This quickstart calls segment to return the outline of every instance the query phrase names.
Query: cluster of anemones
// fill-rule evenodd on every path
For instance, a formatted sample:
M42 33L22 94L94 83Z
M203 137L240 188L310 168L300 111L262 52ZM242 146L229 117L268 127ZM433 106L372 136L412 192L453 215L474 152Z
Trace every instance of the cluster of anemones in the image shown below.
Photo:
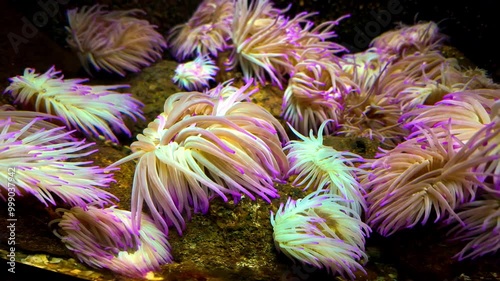
M499 214L498 209L500 189L500 149L498 145L500 141L500 120L496 107L500 100L500 89L477 89L456 92L445 95L442 100L432 105L423 106L404 115L409 121L406 126L412 130L411 138L421 136L420 126L435 127L446 125L449 129L448 135L452 136L455 143L462 144L454 147L449 146L449 141L441 141L453 150L461 160L452 167L448 168L450 177L465 180L459 188L469 189L472 194L470 199L460 201L458 206L454 206L453 211L457 214L446 220L448 224L455 224L449 233L453 240L467 240L468 242L462 250L455 256L460 260L467 258L473 258L498 251L498 224ZM464 177L464 173L458 171L455 167L465 168L468 176ZM444 185L448 188L455 188L445 181ZM437 136L442 139L442 134Z
M229 70L239 66L246 80L254 79L264 84L269 80L280 87L285 80L285 76L291 72L296 61L306 52L320 54L332 54L347 50L340 45L326 40L335 37L333 27L337 25L338 21L329 21L316 26L309 19L314 13L301 13L291 19L285 16L286 9L282 10L274 7L271 1L265 0L250 2L246 0L236 1L205 0L200 5L188 22L174 27L169 36L174 55L181 60L193 56L205 56L209 54L215 57L222 51L230 50L231 54L225 63Z
M147 66L156 60L162 57L162 52L166 45L165 38L155 30L156 26L151 25L148 21L136 18L135 14L145 13L140 9L112 11L107 11L103 5L96 4L90 7L77 8L67 11L69 25L66 29L68 33L67 42L77 54L84 69L90 74L92 66L96 71L104 70L124 76L127 71L138 72L142 67Z
M284 178L288 170L288 163L281 144L287 140L284 128L269 112L254 103L245 101L255 91L249 91L250 83L238 89L228 84L217 87L206 93L194 92L174 94L166 100L164 110L144 131L131 146L133 153L112 165L113 167L130 160L138 158L133 184L132 199L132 225L138 229L143 202L147 205L156 224L166 232L171 225L181 234L185 226L185 215L189 218L192 211L206 213L209 205L209 199L216 195L226 200L229 194L237 202L243 193L254 200L255 194L268 201L278 195L273 182Z
M283 116L302 141L294 141L287 146L291 168L289 175L297 174L295 185L315 186L332 191L330 195L341 196L350 203L343 203L361 213L365 198L361 195L366 191L368 222L382 234L388 235L403 228L426 222L432 216L441 219L445 217L459 218L454 211L464 203L475 200L477 189L491 190L489 182L496 182L496 168L497 162L492 147L488 152L479 148L481 140L497 141L493 134L485 134L486 126L481 130L482 134L474 131L475 121L467 123L470 128L463 135L474 136L471 144L457 140L458 124L463 123L467 116L452 122L427 125L418 120L407 124L419 114L412 115L415 109L442 103L462 103L445 97L450 93L493 84L480 74L468 74L459 68L455 60L444 58L437 50L444 38L434 22L399 28L374 39L368 51L336 57L343 49L327 41L336 35L331 30L339 21L324 23L316 27L309 19L311 13L302 13L290 18L284 15L285 10L275 9L270 1L237 1L234 7L229 43L225 46L232 51L227 65L231 68L239 66L245 79L253 78L263 84L268 81L279 87L288 82L283 101ZM319 145L313 135L308 138L301 136L312 130L349 136L362 136L378 140L386 150L362 167L374 171L362 175L363 182L359 183L355 174L360 171L351 161L355 159ZM290 254L302 261L321 267L335 262L314 254L310 244L301 245L300 249L308 255ZM278 247L297 241L286 235L279 236ZM477 116L487 121L481 110L477 107ZM433 121L429 114L424 113L422 119ZM313 235L307 234L304 239L315 241ZM341 273L349 270L335 268ZM478 161L487 161L480 166ZM200 106L196 110L207 110ZM357 205L353 201L363 202Z
M8 177L16 180L14 191L9 184L2 184L1 196L4 200L7 194L11 196L33 196L46 205L56 206L62 204L73 206L73 210L86 219L85 225L89 227L103 219L97 214L104 211L95 207L91 212L88 205L102 207L113 204L119 199L100 188L108 186L113 179L109 169L89 165L91 161L78 161L77 159L91 155L96 150L88 150L93 144L73 138L67 128L77 129L88 135L98 136L102 134L106 139L117 141L116 132L132 135L124 123L124 116L143 118L141 111L142 103L131 96L113 91L127 85L103 86L92 86L83 84L87 79L63 79L62 75L52 67L46 73L40 74L29 68L25 70L24 75L10 78L11 83L5 91L14 97L14 103L46 113L23 111L4 111L10 109L4 106L0 112L0 166L15 169L13 176L6 174L3 182L8 183ZM143 277L146 272L159 269L159 264L169 262L168 247L163 251L156 251L162 247L158 245L169 246L161 238L163 234L158 230L152 232L150 226L147 239L154 242L143 242L144 246L132 254L131 249L120 250L106 243L115 239L125 239L129 236L138 234L128 229L118 232L108 233L110 222L117 223L111 216L103 227L109 227L99 233L82 232L83 227L77 225L77 219L62 227L61 234L72 238L63 238L63 242L84 262L98 268L108 268L118 273L134 277ZM50 120L67 126L57 126L47 121ZM76 227L72 233L68 230L68 225ZM125 223L123 218L119 224Z
M314 188L313 192L304 198L296 201L289 198L285 205L281 205L276 215L271 214L271 223L274 229L274 239L277 249L293 259L320 268L325 268L330 272L340 274L354 279L356 271L365 272L361 264L367 262L368 258L364 251L365 237L372 230L360 219L366 207L363 189L357 178L366 172L356 167L357 162L363 162L362 158L356 154L343 151L338 151L323 144L323 132L328 122L334 122L328 119L320 127L315 138L312 129L309 137L304 136L291 128L300 140L291 140L285 147L290 165L289 176L297 176L292 184L296 186L301 186L305 189Z
M367 209L366 214L368 224L383 235L390 235L404 228L426 223L430 220L457 224L450 233L455 235L457 240L466 239L471 241L456 257L463 258L474 257L497 251L497 227L494 222L498 217L498 200L500 177L500 157L498 145L500 141L498 112L500 96L497 86L480 71L460 69L456 60L444 57L437 49L444 38L439 32L435 23L424 23L414 26L401 28L382 35L374 40L371 48L364 52L341 57L338 61L343 68L332 77L344 77L342 86L347 87L349 91L338 91L337 98L324 102L336 110L327 112L336 120L334 133L350 136L365 136L379 140L383 148L375 159L369 159L360 167L369 172L361 175L361 190L366 192ZM310 149L316 153L301 160L289 160L310 165L291 164L293 174L299 174L297 181L305 184L320 185L338 183L338 178L331 177L324 181L313 181L322 170L318 168L323 162L319 156L319 149ZM317 81L323 82L320 76L315 76L322 68L316 63L301 72L315 73L300 77L300 83L307 86L311 93L316 93L316 89L307 85L309 77L318 77ZM320 96L309 95L311 101ZM321 113L315 115L333 118ZM328 163L336 162L329 158ZM297 171L297 167L305 169Z
M336 36L332 30L342 18L336 21L329 21L316 26L309 19L314 13L301 13L291 18L284 17L285 10L275 9L270 1L256 1L250 4L245 1L239 1L235 9L236 16L233 22L232 41L234 45L229 61L231 67L238 65L246 79L254 77L263 85L268 79L280 88L288 76L288 82L283 99L282 112L283 118L301 133L307 134L310 129L316 132L321 123L328 118L338 121L330 123L326 129L329 133L335 130L337 126L344 96L357 86L342 71L339 58L334 55L346 49L328 40Z
M9 93L14 97L14 103L33 108L34 110L59 116L61 121L69 128L76 129L87 135L100 136L101 134L107 139L117 142L118 139L113 132L121 132L131 137L131 133L124 122L124 117L127 116L133 119L142 118L142 103L130 94L120 93L112 90L127 87L129 85L95 86L81 84L88 79L63 79L63 75L53 67L42 74L36 73L34 69L26 68L22 76L16 76L9 79L11 83L4 92Z
M59 228L54 232L81 261L93 267L109 269L120 274L135 278L145 278L150 271L159 270L160 265L172 261L169 244L165 235L146 217L141 220L142 230L132 229L130 212L116 209L113 205L119 200L114 195L102 189L114 181L110 168L104 169L82 159L94 153L91 148L93 144L75 138L68 129L76 129L90 136L101 136L112 141L118 142L117 133L132 136L125 123L125 115L133 119L142 118L142 103L128 94L113 91L128 85L94 86L84 84L88 79L63 79L61 72L52 67L47 72L40 74L28 67L22 75L10 78L10 84L4 92L12 95L14 103L40 112L16 111L10 106L0 106L0 166L9 172L1 175L0 198L5 200L19 196L33 196L46 206L63 206L71 210L59 209L60 219L55 220ZM131 17L140 10L107 12L100 4L89 8L68 10L69 32L68 44L76 50L83 66L89 73L91 64L98 70L102 69L124 75L126 71L136 71L161 57L162 48L166 47L164 38L146 21Z
M435 221L458 224L449 232L456 235L455 240L466 239L470 241L457 256L460 259L474 257L494 252L498 249L496 236L499 229L491 221L498 218L495 200L498 200L500 177L500 160L498 144L500 140L500 119L496 116L494 107L500 99L500 90L479 88L471 90L464 89L470 86L457 78L457 68L444 63L431 66L423 64L428 69L420 70L442 83L442 87L463 88L450 93L436 92L422 97L414 96L414 106L410 105L401 117L401 123L410 131L404 141L391 150L382 150L375 160L370 160L363 167L373 172L369 175L365 175L362 182L367 191L367 223L383 235L390 235L404 228L410 228L419 223L424 224L431 219ZM414 88L403 88L393 92L402 95L410 94ZM415 71L414 79L423 74ZM397 64L402 64L406 58L402 58ZM449 71L455 74L449 76Z
M428 127L422 122L412 124L414 131L410 137L393 149L380 153L376 159L370 160L362 167L373 172L362 177L361 183L367 191L366 199L368 204L367 223L381 234L387 236L406 228L411 228L418 224L426 224L429 220L455 225L449 232L455 236L453 240L468 240L469 242L456 257L462 259L480 256L498 251L499 216L498 205L500 201L498 185L500 181L500 157L498 145L500 141L500 122L494 120L472 133L474 127L466 123L475 124L474 115L466 114L459 120L454 119L453 109L448 109L438 104L440 115L446 115L447 121L437 123L432 127ZM466 125L465 132L460 131L460 123ZM461 114L468 111L460 109ZM468 108L474 107L474 102ZM446 112L452 113L449 117Z
M244 195L254 200L257 195L268 202L279 195L273 182L296 175L292 185L318 189L306 197L295 201L290 198L271 217L276 247L291 258L353 279L367 259L364 242L372 227L384 236L431 220L457 224L449 231L458 239L471 240L456 257L462 259L494 252L499 248L500 124L500 91L483 88L500 88L479 71L462 71L454 60L444 58L436 49L444 38L433 21L402 28L375 37L368 51L336 57L344 48L327 40L336 36L332 29L339 21L326 22L317 26L309 19L314 14L305 12L290 18L268 0L250 1L204 0L187 23L174 28L169 38L174 56L180 60L195 56L195 61L179 64L173 81L188 91L208 88L218 69L213 59L224 50L231 50L226 66L240 68L246 80L287 86L283 100L283 117L300 140L288 142L283 152L282 146L288 139L282 126L271 114L250 101L250 82L240 88L225 83L205 92L176 93L166 100L163 111L143 132L131 146L133 153L110 166L109 171L125 162L138 159L133 184L131 212L102 207L116 198L96 187L105 186L112 180L104 169L66 160L91 154L82 150L90 146L69 137L70 132L44 121L49 116L24 113L16 116L0 113L0 164L5 166L13 161L21 162L19 194L31 193L44 203L56 205L54 194L75 207L59 211L56 234L81 261L91 266L109 269L131 277L141 278L172 260L166 234L173 225L181 235L192 212L207 213L210 198L218 196L227 201L229 196L236 202ZM15 97L15 101L58 116L69 127L116 141L115 131L129 133L122 116L141 117L139 102L127 95L111 91L123 86L86 86L83 79L64 79L53 68L41 75L28 68L23 76L13 77L7 91ZM68 12L70 22L68 43L76 50L85 69L90 72L90 66L124 75L126 71L135 71L161 57L165 42L148 22L131 17L140 10L109 12L98 5ZM385 148L375 159L365 161L360 156L323 145L323 132L354 136L366 136L380 141ZM144 202L152 217L142 213ZM366 210L367 224L360 220Z
M438 46L439 40L428 40L425 36L419 41L412 36L400 38L401 43L409 45L415 44L425 46L429 53L412 53L408 50L399 48L400 53L396 56L387 50L374 47L363 52L336 57L334 53L326 51L322 55L308 48L294 62L294 70L289 72L290 77L283 103L284 118L296 129L305 134L310 129L316 130L322 122L327 119L337 120L337 124L331 124L332 128L326 128L335 133L348 136L360 136L378 140L386 147L393 147L402 140L408 132L402 125L400 119L404 109L405 100L409 100L419 93L403 95L402 91L407 89L412 85L432 84L431 79L437 80L435 72L444 68L445 61L440 60L432 55L432 50ZM420 100L423 104L426 96L420 94ZM435 94L433 98L438 98L442 96ZM427 66L423 67L423 62L427 62ZM406 42L410 37L413 42ZM429 22L429 26L436 25ZM416 92L417 89L408 91Z
M439 31L436 24L431 22L401 28L384 33L374 39L371 44L371 48L363 52L344 55L342 59L343 70L354 82L358 87L344 98L344 110L341 114L342 123L339 127L339 134L350 136L362 136L380 141L381 145L386 148L392 148L402 141L409 132L403 127L404 120L400 117L403 113L425 103L436 102L449 91L456 89L455 82L444 75L450 71L456 71L456 62L451 59L446 59L436 50L440 45L444 37Z
M367 200L369 204L367 219L368 223L383 235L389 235L399 230L412 227L419 223L425 224L434 210L435 222L449 215L455 215L454 211L460 204L471 201L475 196L477 178L476 173L473 169L477 164L477 158L467 159L475 153L471 148L461 145L452 138L448 127L421 129L422 137L414 138L407 140L391 150L379 155L378 159L369 161L364 167L373 171L361 181L368 191ZM449 136L442 140L438 137L441 135Z
M247 0L243 0L236 3L231 36L233 46L231 55L228 64L232 68L238 65L246 79L254 78L264 85L268 78L274 84L281 88L286 75L292 73L294 64L300 59L305 57L304 52L330 54L346 51L340 45L326 41L336 35L331 30L339 21L332 21L326 22L316 27L309 19L314 13L303 12L289 19L283 14L287 11L274 8L271 2L266 0L256 1L249 4Z
M213 80L219 69L215 64L213 59L221 52L226 50L230 44L230 39L231 27L234 11L234 1L218 0L203 0L188 22L178 25L171 29L168 37L171 53L179 60L184 60L191 57L195 57L194 60L179 64L172 79L178 86L190 91L202 91L209 88L209 82Z
M345 17L316 25L309 19L314 13L302 12L293 17L284 16L287 9L276 9L271 1L227 1L234 5L231 9L214 0L205 0L187 23L174 28L170 40L176 42L176 54L181 58L196 55L198 49L206 49L207 44L203 44L199 41L185 40L186 36L181 35L206 25L218 27L219 20L232 25L231 30L219 31L215 28L210 29L213 33L222 34L230 38L212 46L219 51L227 49L232 52L225 62L229 69L239 67L245 79L254 79L264 84L268 81L281 88L284 82L289 82L283 100L282 113L285 120L301 133L307 134L311 128L315 132L324 120L332 119L338 122L329 124L328 133L334 132L349 136L363 136L377 139L386 147L393 147L402 140L407 132L401 125L400 119L403 109L398 101L404 97L408 100L417 94L421 102L434 91L433 98L439 98L443 92L452 89L446 85L433 90L434 68L441 69L442 62L426 55L439 47L445 37L440 33L436 23L429 22L401 28L381 35L372 41L373 48L358 54L337 57L345 48L328 40L336 36L332 29ZM413 73L406 78L394 74L406 71ZM206 38L227 38L221 35ZM206 82L197 82L191 84L206 85ZM399 93L407 88L410 94ZM423 60L428 64L425 68L421 67ZM189 48L181 48L183 41ZM220 52L210 52L213 57ZM197 77L187 74L192 80Z
M495 97L494 101L490 100L482 99L481 103L487 105L486 108L491 107L489 116L492 121L487 124L469 139L467 143L474 142L479 135L482 142L476 145L479 153L487 155L491 160L484 159L478 159L478 164L476 168L481 183L479 192L476 200L462 205L457 210L457 219L452 218L448 223L456 224L448 231L454 241L460 241L464 240L468 242L464 247L455 257L461 260L469 258L474 258L488 254L495 254L500 248L500 148L498 144L500 140L500 91L497 90L493 91L488 91L488 98ZM482 116L483 120L487 118Z
M165 235L152 224L149 219L144 218L141 222L143 229L139 232L131 228L130 212L112 208L103 208L117 202L119 198L100 188L107 187L113 180L112 170L90 165L91 161L76 160L90 155L97 150L88 150L94 143L86 143L71 136L72 131L68 131L64 126L58 126L48 121L60 121L58 117L30 111L15 111L11 106L0 106L0 168L9 172L1 174L0 197L4 200L18 196L33 196L46 206L57 206L63 204L72 208L68 210L61 210L62 218L55 221L60 228L56 234L81 261L93 267L110 269L118 273L132 277L143 278L149 271L158 270L161 264L171 262L170 247Z

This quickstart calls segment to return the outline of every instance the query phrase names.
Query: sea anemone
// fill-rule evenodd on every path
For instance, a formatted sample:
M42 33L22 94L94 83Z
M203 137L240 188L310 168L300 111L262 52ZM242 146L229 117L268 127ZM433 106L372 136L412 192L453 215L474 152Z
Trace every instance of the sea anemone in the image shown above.
M487 124L491 123L492 119L489 113L492 112L492 106L496 101L500 100L500 90L496 89L478 89L476 90L469 90L454 92L446 95L439 101L432 105L426 106L421 106L406 113L401 118L406 121L405 127L409 129L412 133L410 137L420 132L419 128L422 126L433 127L445 124L450 123L450 132L456 138L465 143L475 134Z
M447 37L439 32L439 28L436 23L431 21L432 22L424 22L409 26L400 23L397 29L386 32L374 38L370 44L370 47L375 47L379 52L390 55L401 55L416 52L416 51L423 52L434 49L441 45L442 41Z
M174 83L185 89L189 91L195 90L200 91L204 88L209 86L209 82L213 81L218 69L213 60L212 60L207 56L203 57L198 57L194 60L186 63L179 64L175 70L175 74L172 79Z
M60 219L53 220L50 225L57 223L59 228L53 231L71 251L84 263L95 268L105 268L128 277L139 278L144 278L148 272L160 270L160 265L172 262L172 256L170 252L170 245L165 234L158 229L147 215L143 215L141 222L142 229L138 232L132 227L131 220L132 215L129 211L117 209L113 207L101 209L91 205L85 208L74 207L69 210L57 208L56 212L61 215Z
M36 111L49 113L60 117L61 121L69 128L76 129L88 135L98 136L103 134L106 139L118 142L117 138L113 132L121 132L131 137L131 133L124 123L123 117L128 116L135 121L138 117L143 119L141 107L144 105L130 95L112 91L129 85L98 86L82 85L87 79L63 79L63 75L52 66L48 71L42 74L35 73L35 69L26 68L23 75L10 78L11 83L6 89L4 93L10 93L14 98L14 103L33 107Z
M336 38L338 34L332 29L337 26L343 20L351 16L349 15L345 15L335 20L323 22L316 26L313 21L308 20L306 19L318 13L311 13L303 12L296 16L298 18L302 18L302 22L287 30L288 36L295 41L295 51L294 49L295 56L291 59L296 59L298 63L301 59L313 59L318 57L328 57L331 59L335 59L339 53L348 52L348 49L340 44L331 41L331 39ZM295 64L296 62L291 63Z
M427 61L423 61L422 71L421 75L416 75L412 77L405 77L407 83L405 88L395 93L396 97L400 102L403 112L410 112L424 105L432 105L442 100L445 95L466 89L467 85L459 82L453 81L450 77L449 73L460 71L456 59L445 59L433 69L426 67ZM399 73L398 76L405 76L405 73ZM440 59L441 58L436 57L438 64ZM427 75L426 71L429 71L430 77Z
M137 72L143 67L148 66L156 60L162 58L162 52L166 45L165 38L155 30L156 26L152 25L147 21L139 19L134 16L145 11L137 9L122 11L106 11L105 6L97 4L91 7L86 6L78 10L78 8L67 11L69 25L66 29L68 33L67 42L76 53L84 69L90 74L90 64L98 71L102 69L125 76L126 71Z
M61 126L54 123L60 122L59 117L44 113L36 112L32 111L16 110L16 108L9 104L0 105L0 119L5 120L10 117L13 121L9 127L9 131L19 131L23 130L24 134L20 135L20 138L24 138L32 134L37 133L42 130L48 130L57 128ZM62 139L55 139L46 143L58 143L66 141L72 141L77 140L69 134L66 138ZM38 118L37 122L33 123L31 126L25 127L32 122L34 118Z
M185 225L184 214L190 217L192 207L195 212L207 213L211 196L218 195L227 201L226 194L232 195L234 200L238 201L242 193L255 200L254 193L267 201L278 196L273 180L283 180L288 170L288 163L280 143L288 141L284 129L277 119L260 106L250 102L243 102L255 91L248 91L251 81L227 97L215 96L215 92L225 93L220 87L210 94L195 92L174 94L166 100L164 110L144 131L131 146L133 153L113 164L112 167L139 157L135 172L132 195L132 224L137 228L143 201L147 204L154 220L166 233L173 224L181 234Z
M391 58L383 54L376 53L372 48L365 52L352 55L345 55L342 65L344 70L351 78L357 86L356 88L344 97L344 109L342 113L342 123L337 134L348 136L365 137L379 141L384 148L393 148L404 139L408 132L402 125L404 121L400 118L403 112L401 102L398 96L400 92L411 86L413 82L425 75L430 79L441 74L441 63L445 58L434 52L426 54L413 54L405 56L396 62Z
M325 120L329 119L334 120L325 129L326 134L330 134L335 131L341 122L342 105L343 99L352 89L357 87L347 76L343 71L338 61L332 58L325 57L315 59L311 58L299 60L291 72L287 87L283 97L282 111L283 119L289 123L292 127L302 134L306 134L311 130L317 132L318 128Z
M365 247L365 236L368 236L371 230L366 224L362 222L358 214L345 206L344 200L330 193L316 191L297 201L288 198L285 205L281 204L275 215L271 212L271 222L274 231L273 236L276 248L290 258L320 268L324 268L333 274L337 273L345 277L346 275L353 279L357 270L366 273L361 263L367 262L368 258L364 251Z
M491 161L478 162L474 168L481 182L481 186L490 192L496 193L500 195L500 144L500 118L498 118L495 106L500 99L500 91L491 89L479 89L475 90L452 93L446 96L442 101L437 103L433 106L420 108L408 113L408 115L417 116L411 121L407 125L412 131L408 138L420 138L422 134L421 126L432 127L437 127L446 125L448 129L448 133L438 133L437 137L445 140L450 133L458 142L476 147L474 153L485 158L490 157ZM462 147L460 145L453 148L457 151L461 151Z
M400 101L403 112L411 112L416 109L424 105L431 105L441 100L446 94L459 90L447 86L447 85L435 80L429 80L422 82L416 82L402 91L397 95L397 100Z
M107 186L113 181L112 174L106 172L98 166L89 166L90 161L73 161L94 153L97 150L87 150L94 143L87 143L83 140L79 141L74 139L70 136L71 132L64 127L59 127L44 120L49 116L35 117L34 112L18 111L0 111L0 166L5 171L9 170L9 174L5 173L0 174L2 192L15 194L19 196L30 195L35 197L45 205L57 205L55 195L65 203L75 206L85 207L89 203L104 205L109 204L118 199L111 194L98 188ZM6 200L1 191L0 197Z
M377 81L384 75L386 67L390 64L390 60L382 54L378 53L375 48L371 48L366 51L352 54L345 54L339 62L341 64L343 72L350 77L353 82L361 89L367 92L370 88L375 86Z
M291 129L297 136L301 140L290 141L283 150L288 151L287 157L291 167L288 175L298 174L292 185L306 185L304 189L305 190L312 186L317 190L323 190L327 189L332 193L344 198L346 206L359 214L367 207L363 196L364 192L356 177L365 171L355 167L355 163L364 161L362 157L353 153L347 152L340 152L330 147L323 145L323 131L326 125L331 120L326 120L320 127L316 138L311 130L309 138L302 135L292 128Z
M401 108L396 99L382 92L377 94L375 86L370 89L366 90L359 88L355 91L351 91L344 99L344 109L342 113L342 122L337 134L349 137L366 137L379 142L386 148L392 148L402 141L407 134L407 130L401 126L400 120L402 112Z
M398 59L390 58L390 63L386 66L382 76L377 83L377 93L396 98L401 95L401 92L410 87L422 85L428 82L437 81L449 87L456 83L448 82L447 73L459 71L459 66L457 60L453 58L445 58L440 51L428 51L423 53L418 52L404 55ZM411 98L406 99L411 101Z
M468 68L452 69L452 71L448 71L445 73L447 82L448 80L452 84L463 85L463 88L470 90L479 89L500 89L500 84L494 82L488 75L487 70L476 67L474 68Z
M453 237L452 240L460 241L464 240L469 242L465 246L455 257L461 260L471 258L473 259L488 254L495 254L500 248L500 198L488 196L488 198L468 203L461 206L460 210L457 214L464 224L457 224L447 233Z
M435 216L434 223L450 215L460 221L454 211L459 205L470 202L475 198L478 187L490 189L489 183L485 180L490 173L480 166L485 163L495 163L500 156L496 153L491 153L498 145L496 139L500 133L498 129L500 124L493 123L486 126L476 134L465 144L456 139L450 131L450 124L431 128L422 127L417 137L406 140L393 149L380 154L377 159L368 161L363 167L372 171L370 175L362 177L361 183L367 191L367 198L368 208L367 221L370 226L375 227L380 234L387 236L404 228L410 228L419 223L425 224L431 217Z
M234 10L234 0L203 0L188 22L176 26L172 28L167 38L171 51L176 58L180 60L193 56L204 57L210 54L215 57L222 51L226 49L230 38L231 28Z
M381 88L382 83L388 75L393 75L387 71L391 69L392 60L383 54L378 53L373 47L363 52L354 54L344 55L340 62L342 66L342 71L347 78L352 81L351 91L343 95L343 110L341 116L342 121L339 127L337 134L348 136L361 137L366 137L380 142L384 148L393 147L403 139L407 132L401 125L400 119L402 111L398 100L385 89ZM404 85L399 81L391 81L398 85Z
M274 8L271 2L267 0L252 1L249 5L248 0L236 1L231 37L233 45L233 50L227 64L231 70L239 65L246 80L254 78L264 86L268 76L271 82L282 88L282 82L285 81L285 76L293 67L291 59L295 57L298 49L300 45L296 30L301 28L301 24L307 24L307 18L313 14L307 13L302 13L293 18L289 19L283 15L286 10L281 10Z

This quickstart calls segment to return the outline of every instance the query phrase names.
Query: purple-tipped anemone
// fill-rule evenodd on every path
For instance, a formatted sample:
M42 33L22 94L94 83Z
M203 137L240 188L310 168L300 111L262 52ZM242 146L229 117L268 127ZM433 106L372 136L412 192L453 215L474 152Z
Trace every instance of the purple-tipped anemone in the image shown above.
M457 260L472 259L488 254L495 254L500 248L500 197L491 196L484 200L479 200L462 205L460 210L457 214L463 222L463 224L457 224L447 233L452 236L454 240L459 241L463 240L468 242L463 249L454 257L459 259Z
M372 230L363 222L357 213L345 206L344 199L330 193L316 191L296 201L289 198L285 205L281 204L275 215L271 212L271 222L274 231L273 235L276 248L291 259L320 268L324 268L333 274L337 274L354 279L356 271L366 272L361 264L367 262L368 258L365 252L365 238Z
M487 124L491 123L493 118L488 112L493 112L492 107L496 100L500 100L500 90L486 89L473 90L459 91L445 95L441 100L432 105L422 106L404 114L401 118L406 120L405 127L409 128L413 134L418 134L418 130L419 126L435 127L450 122L451 128L451 133L462 142L466 143L473 135Z
M374 38L370 44L370 47L374 47L380 51L381 53L393 55L403 55L407 53L418 51L423 53L430 49L435 49L442 44L442 43L447 37L439 32L439 28L435 22L423 22L418 24L407 26L401 23L398 28L394 30L388 31Z
M402 113L400 105L396 99L381 92L380 94L376 92L376 87L372 87L367 91L361 88L348 94L344 97L344 108L341 126L339 130L339 134L350 137L364 137L379 141L383 147L388 148L396 146L407 135L407 131L401 126L400 118Z
M296 130L302 134L307 134L311 129L316 133L319 127L325 120L331 119L336 122L330 122L325 128L325 133L330 134L336 130L341 119L341 115L343 108L342 103L344 96L357 86L344 74L340 65L337 60L328 57L314 58L307 58L308 54L307 51L304 56L294 67L289 79L288 84L283 97L282 110L283 118Z
M57 115L68 128L77 129L88 135L98 136L102 135L111 141L118 142L114 132L121 132L131 137L131 133L124 123L124 117L128 116L135 121L139 118L143 119L142 108L143 104L129 94L119 93L112 90L128 87L128 85L98 86L82 85L87 79L63 79L63 75L52 66L48 71L42 74L35 73L34 69L26 68L23 75L10 78L11 84L6 88L5 93L10 93L14 98L14 103L32 106L37 111Z
M303 136L292 128L291 129L297 136L301 140L291 141L285 146L284 150L288 151L287 155L290 165L289 175L297 175L292 185L304 186L304 190L312 187L318 190L329 190L330 193L335 194L345 199L346 206L361 215L363 209L366 209L366 203L363 196L365 192L358 181L357 176L365 172L355 166L355 162L364 162L363 158L356 154L343 151L337 151L331 147L323 145L323 131L326 125L331 120L326 120L320 127L316 138L311 130L309 137Z
M232 25L231 40L233 44L232 52L226 65L231 69L239 66L246 80L252 78L264 85L268 79L275 85L281 88L286 76L293 71L293 66L307 53L316 56L329 56L347 50L340 45L327 40L337 36L332 30L343 17L335 21L329 21L316 26L310 18L317 13L302 12L291 18L284 15L288 9L275 9L271 1L265 0L254 1L242 0L236 2Z
M253 200L256 194L267 201L278 196L273 180L283 180L288 170L288 162L282 150L282 142L288 141L284 129L277 119L260 106L250 102L244 102L253 91L248 91L250 83L240 88L236 88L227 84L223 87L217 87L206 94L195 92L174 94L166 100L164 110L144 131L131 146L133 154L122 159L112 165L114 167L128 161L138 158L134 179L132 195L132 220L134 227L139 227L140 213L145 202L158 226L167 232L169 226L175 226L180 234L185 226L184 214L189 219L192 207L197 212L206 213L209 205L209 199L216 194L225 200L229 194L237 202L243 193Z
M341 60L338 61L341 64L343 72L363 91L367 91L372 87L376 86L376 82L382 78L385 74L384 70L390 63L390 59L381 54L374 48L371 48L365 51L357 53L343 55Z
M175 74L172 79L174 83L183 88L189 91L201 91L205 88L209 86L209 82L214 80L215 75L217 74L218 68L213 61L207 56L203 57L197 57L195 60L184 63L179 64L175 70Z
M105 6L97 4L91 7L78 8L67 11L69 25L66 29L68 33L67 42L77 54L84 69L90 74L90 65L98 71L103 70L125 76L126 71L137 72L142 68L161 58L163 50L167 46L164 37L155 30L156 26L152 25L147 21L136 18L135 14L144 14L144 11L137 9L122 11L106 11Z
M159 270L161 265L172 262L172 256L170 252L170 245L165 234L157 228L147 215L143 215L140 223L142 227L139 231L132 227L131 219L132 215L129 211L117 209L113 207L102 209L90 205L85 209L78 207L74 207L69 210L61 209L56 210L62 218L54 220L50 224L57 224L59 228L53 231L70 250L84 263L95 268L105 268L125 276L136 278L145 278L149 272Z
M98 187L107 187L113 181L112 174L106 172L98 166L88 166L92 162L72 161L92 154L96 150L88 150L92 143L85 144L84 140L79 141L74 139L69 135L73 132L66 131L64 127L59 127L43 120L48 115L41 115L44 117L34 117L35 112L12 111L0 111L0 165L6 172L8 168L13 169L13 175L3 173L0 177L2 181L0 197L5 200L4 194L12 192L12 187L9 183L9 177L14 179L15 194L19 196L30 195L35 197L46 206L59 204L54 196L55 195L65 203L75 206L85 207L89 202L103 206L119 199Z
M498 167L500 155L497 153L500 133L500 123L493 122L480 130L465 144L456 139L450 132L450 125L432 128L421 128L418 137L407 140L396 147L378 156L378 159L370 161L364 168L372 170L371 174L363 178L361 182L368 192L367 197L368 207L367 222L381 234L385 236L390 235L399 230L412 227L419 223L424 224L430 219L434 218L434 223L450 216L461 222L460 218L454 211L460 205L474 200L478 187L490 191L494 191L490 182L499 182Z
M203 57L209 55L216 57L219 52L223 51L227 48L230 37L231 29L231 23L233 18L234 8L234 0L203 0L188 22L176 26L172 28L168 36L169 46L173 55L179 60L183 60L189 57L198 56Z

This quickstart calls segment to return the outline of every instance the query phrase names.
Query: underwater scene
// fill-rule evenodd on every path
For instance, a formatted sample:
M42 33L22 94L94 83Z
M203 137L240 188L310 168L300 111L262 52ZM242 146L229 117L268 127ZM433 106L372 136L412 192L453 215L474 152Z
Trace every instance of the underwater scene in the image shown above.
M500 29L494 1L479 1L451 6L435 1L398 0L354 1L215 0L78 1L66 0L11 0L0 2L0 263L0 280L156 280L175 281L432 280L500 280L500 57L494 41Z

